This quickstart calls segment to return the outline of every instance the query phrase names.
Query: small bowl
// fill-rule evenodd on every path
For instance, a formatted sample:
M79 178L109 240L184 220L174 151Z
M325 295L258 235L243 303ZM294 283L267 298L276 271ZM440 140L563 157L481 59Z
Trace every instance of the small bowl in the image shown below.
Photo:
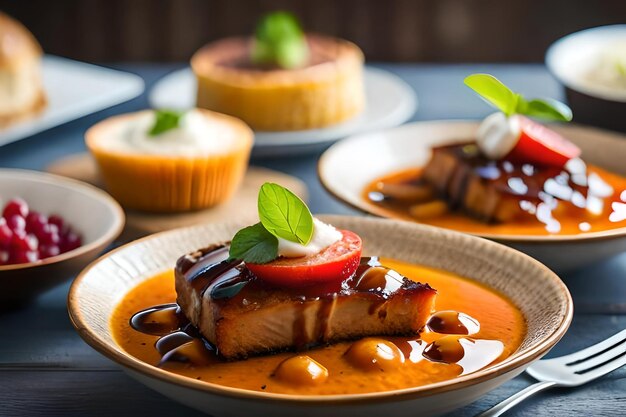
M423 167L430 159L432 147L448 144L468 142L475 139L479 123L474 121L442 121L410 123L396 128L350 137L330 147L319 160L318 172L321 183L337 199L364 212L387 218L390 213L363 197L365 187L382 176L406 169ZM626 226L610 230L569 235L548 235L544 236L494 233L480 233L475 235L510 246L534 257L558 273L575 270L626 250ZM624 135L598 129L571 124L550 126L556 131L573 142L581 148L584 160L626 177L626 168L623 162L626 158L626 142Z
M83 245L76 249L33 263L17 264L0 266L0 309L10 308L29 301L42 292L72 277L99 254L121 233L124 223L124 214L119 204L107 194L99 189L78 181L40 172L14 169L0 169L0 197L4 202L15 197L22 197L33 210L46 214L59 214L82 236Z
M614 42L621 42L626 49L626 24L597 27L585 30L568 35L560 39L550 46L546 55L546 64L551 73L563 84L568 102L573 111L575 122L593 125L619 131L626 132L626 89L621 89L612 88L584 79L585 75L597 61L599 55L605 52Z
M316 396L278 394L259 392L227 387L177 375L146 363L126 353L114 340L109 324L112 313L126 293L155 274L172 269L179 256L214 242L229 240L242 225L211 224L159 233L134 242L112 251L88 267L73 283L68 300L70 318L81 337L96 350L121 365L128 374L142 383L170 398L215 416L348 416L377 417L381 415L406 416L430 416L466 405L518 374L549 351L565 333L571 321L573 310L572 301L566 287L554 273L530 257L494 242L447 230L406 222L362 217L320 216L323 220L343 229L353 230L363 238L365 255L379 255L440 268L462 275L505 294L522 312L529 327L519 349L503 361L480 371L447 381L419 387L379 393Z

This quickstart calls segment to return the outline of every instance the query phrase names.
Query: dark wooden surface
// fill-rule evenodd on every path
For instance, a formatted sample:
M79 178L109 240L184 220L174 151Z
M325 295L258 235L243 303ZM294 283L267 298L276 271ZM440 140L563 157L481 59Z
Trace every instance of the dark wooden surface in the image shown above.
M46 294L30 307L9 313L0 314L0 416L115 416L119 417L194 416L199 414L147 389L124 374L119 367L102 357L86 345L73 330L67 316L65 301L68 287L68 283ZM479 118L490 110L462 85L462 78L470 72L485 71L493 73L516 89L530 95L560 97L563 92L541 65L469 65L457 66L381 65L401 76L416 89L421 104L414 120L453 118ZM609 336L626 327L626 253L565 277L575 299L576 313L571 329L549 355L556 356L577 350ZM626 416L626 369L621 369L589 385L575 390L555 390L544 393L522 404L507 415L514 416ZM0 166L39 169L60 156L84 150L82 135L86 128L97 121L112 114L139 109L146 106L145 95L130 102L0 148ZM314 212L356 214L329 197L320 186L315 173L317 154L297 158L260 160L253 163L288 172L304 180L310 188L311 207ZM457 416L472 416L530 384L533 379L521 376L497 389L473 404L451 414ZM142 75L149 85L159 77L178 66L172 65L126 65L121 67Z
M346 38L358 43L370 60L408 62L540 62L549 44L566 34L590 27L624 22L626 15L626 2L622 0L573 1L569 0L286 0L32 0L26 1L0 0L0 8L22 20L34 33L48 52L86 60L109 62L125 60L160 61L174 61L185 60L204 43L225 36L250 34L259 15L272 10L283 9L292 11L300 17L306 29Z

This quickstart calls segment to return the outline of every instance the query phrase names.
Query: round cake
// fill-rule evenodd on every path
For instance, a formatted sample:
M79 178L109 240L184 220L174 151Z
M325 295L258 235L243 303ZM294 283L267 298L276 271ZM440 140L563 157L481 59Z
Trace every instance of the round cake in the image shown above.
M19 22L0 11L0 128L40 112L45 106L46 101L41 78L41 64L42 50L34 36Z
M365 103L363 76L364 56L360 49L352 43L344 40L325 36L307 34L306 39L309 51L307 62L299 68L289 69L256 64L250 59L254 40L250 38L227 38L209 44L201 49L192 57L191 66L198 80L197 103L198 107L226 113L242 119L255 130L268 131L302 130L324 127L344 121L356 115L363 110Z

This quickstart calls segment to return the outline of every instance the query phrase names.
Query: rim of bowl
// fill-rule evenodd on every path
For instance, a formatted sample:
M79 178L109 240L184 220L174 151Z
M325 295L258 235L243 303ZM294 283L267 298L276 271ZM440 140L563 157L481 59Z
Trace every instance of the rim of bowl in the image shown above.
M157 233L141 238L110 251L88 265L73 281L68 294L67 302L70 321L83 340L102 355L119 364L143 375L198 391L234 398L264 401L277 401L300 404L341 403L394 401L400 398L419 395L424 397L455 390L479 384L514 370L531 362L547 353L567 332L573 317L573 301L567 287L555 273L535 259L523 253L495 242L484 240L484 244L497 246L498 250L512 252L545 271L566 300L566 310L556 329L541 341L522 352L517 351L499 363L482 370L449 380L421 386L389 391L356 394L310 395L284 394L260 392L200 381L160 369L130 355L114 342L110 343L99 337L83 319L76 293L79 286L91 270L102 261L131 246L154 238L177 234L195 227L191 226ZM454 231L406 221L360 217L364 220L404 223L407 227L422 228L436 230L448 234L462 235L464 239L481 239L474 236ZM326 215L347 218L360 218L356 216ZM111 345L115 346L118 350L113 349Z
M35 262L4 265L0 265L0 272L24 269L48 265L64 261L68 259L80 256L103 245L108 244L121 234L125 221L125 213L117 201L102 189L84 182L70 178L44 172L24 169L0 168L0 174L8 173L25 178L34 178L41 183L55 184L62 183L89 196L94 198L111 208L114 214L114 224L102 235L93 241L89 243L67 252Z
M557 56L567 44L577 42L581 39L595 33L604 32L622 31L626 40L626 24L615 24L613 25L605 25L586 29L571 33L557 40L548 47L545 57L545 63L551 74L566 87L585 94L592 97L615 102L626 102L626 91L612 90L608 87L595 88L592 84L588 85L579 81L574 77L568 76L558 69Z
M340 202L360 212L371 216L401 221L406 221L422 225L431 226L426 223L422 223L415 220L387 216L384 210L380 210L369 204L367 209L347 200L333 190L323 173L326 162L331 152L342 146L346 146L352 142L357 142L363 137L391 131L416 125L435 124L449 124L478 123L478 121L469 119L440 119L442 120L417 121L381 131L354 135L332 145L322 153L317 162L317 173L318 179L324 189L334 198ZM591 241L609 240L626 236L626 225L621 227L602 231L588 232L577 234L555 235L522 235L498 233L485 233L469 232L455 229L443 228L450 230L500 242L531 243L535 244L572 243L578 243L582 244ZM568 126L576 128L592 129L605 132L606 130L569 122ZM607 131L612 134L619 136L619 132ZM360 201L365 203L362 197L358 197Z

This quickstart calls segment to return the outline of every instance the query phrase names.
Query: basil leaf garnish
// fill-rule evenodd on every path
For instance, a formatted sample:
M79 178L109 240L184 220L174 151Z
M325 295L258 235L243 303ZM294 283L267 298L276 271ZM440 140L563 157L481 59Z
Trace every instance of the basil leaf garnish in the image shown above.
M547 99L535 99L528 101L520 94L514 92L492 75L488 74L473 74L465 78L464 83L478 94L482 98L508 116L515 114L520 114L549 120L562 121L570 121L572 117L571 109L566 105L555 100Z
M178 128L180 124L180 120L184 113L172 110L155 110L155 122L153 126L148 133L150 137L151 136L156 136L161 134L172 129Z
M283 11L277 11L269 14L263 17L259 22L257 26L251 53L251 58L254 63L264 65L275 65L287 69L297 68L304 65L308 59L309 55L309 50L305 35L300 26L299 22L293 14Z
M256 224L239 230L235 235L232 240L229 252L229 259L240 259L246 262L263 264L272 261L278 257L278 242L277 238L265 229L261 223Z
M312 215L305 203L297 196L287 189L277 184L271 183L264 183L260 190L258 198L258 209L259 217L263 226L273 235L287 240L305 245L309 243L312 237L314 228Z

